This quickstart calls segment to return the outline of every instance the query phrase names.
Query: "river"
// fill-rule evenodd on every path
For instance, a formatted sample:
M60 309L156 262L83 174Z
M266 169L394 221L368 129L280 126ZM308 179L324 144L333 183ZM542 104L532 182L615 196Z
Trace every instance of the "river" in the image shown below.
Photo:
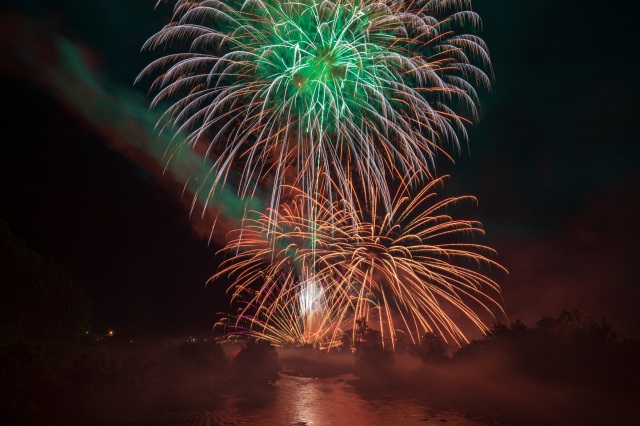
M166 413L158 423L169 425L206 425L210 426L253 425L276 426L361 426L388 426L435 425L482 426L488 424L466 418L456 413L431 409L418 401L405 398L379 397L370 397L358 392L352 383L355 377L350 375L328 378L311 378L283 374L276 384L268 388L249 390L226 397L215 409L190 412Z

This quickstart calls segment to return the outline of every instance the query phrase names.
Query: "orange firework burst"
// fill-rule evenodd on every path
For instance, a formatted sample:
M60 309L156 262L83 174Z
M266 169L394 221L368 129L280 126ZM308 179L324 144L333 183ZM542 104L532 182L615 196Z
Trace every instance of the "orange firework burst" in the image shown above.
M485 234L479 221L453 218L447 211L455 204L466 201L475 201L475 197L463 196L440 199L435 190L443 182L443 178L433 180L413 197L405 184L397 193L390 212L378 217L374 208L369 219L336 229L333 238L322 249L316 250L315 267L321 277L332 277L339 282L351 299L338 305L337 309L352 310L352 319L367 318L374 313L383 339L388 336L393 345L397 330L404 330L415 344L425 332L440 334L446 340L460 344L468 339L453 317L467 319L483 332L488 329L480 313L502 312L499 284L480 271L483 267L507 272L494 259L495 250L472 241L475 236Z
M322 197L310 199L300 192L293 202L275 212L256 212L247 219L223 251L235 254L223 263L220 272L214 276L233 275L236 279L232 299L247 302L237 318L250 319L249 329L272 333L269 328L280 322L298 331L287 334L298 336L301 343L314 344L322 340L336 341L341 331L363 318L377 324L384 342L386 337L393 345L398 329L407 334L415 344L425 332L434 332L458 344L468 339L453 317L464 317L482 331L488 330L481 314L502 312L499 284L481 272L482 267L506 272L494 259L494 250L470 240L475 236L484 234L481 224L474 220L454 219L446 211L458 202L475 201L475 197L465 196L440 199L435 191L444 178L434 179L413 197L407 183L400 184L389 213L377 217L375 206L357 220ZM300 214L301 205L313 204L315 213L312 219ZM284 312L288 318L284 323L280 317Z

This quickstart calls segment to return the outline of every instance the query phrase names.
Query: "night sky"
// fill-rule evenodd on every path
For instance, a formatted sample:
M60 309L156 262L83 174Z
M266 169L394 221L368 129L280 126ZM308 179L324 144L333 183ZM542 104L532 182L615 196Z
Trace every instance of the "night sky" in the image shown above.
M169 20L166 9L153 10L155 0L106 0L89 2L68 0L56 2L31 1L28 6L2 6L0 81L3 85L3 150L0 159L0 218L34 250L54 256L80 279L93 302L92 327L96 331L144 320L162 335L209 334L217 312L226 307L224 285L205 286L206 279L216 272L218 242L210 243L188 214L187 200L180 198L180 188L143 150L130 148L130 140L151 139L143 132L154 116L146 112L151 98L132 82L151 57L140 52L143 42ZM639 39L633 11L606 6L600 0L527 2L476 0L473 8L484 18L482 36L489 46L496 76L493 89L481 94L482 118L470 132L470 141L451 166L444 158L438 163L438 174L452 174L445 189L451 195L474 194L480 201L472 214L483 223L487 233L484 243L498 250L498 261L509 270L509 276L499 276L509 317L531 325L542 316L577 309L597 319L605 318L620 335L640 338L640 289L637 282L638 213L640 206L639 172L636 167L640 151L637 124L640 61L636 54Z

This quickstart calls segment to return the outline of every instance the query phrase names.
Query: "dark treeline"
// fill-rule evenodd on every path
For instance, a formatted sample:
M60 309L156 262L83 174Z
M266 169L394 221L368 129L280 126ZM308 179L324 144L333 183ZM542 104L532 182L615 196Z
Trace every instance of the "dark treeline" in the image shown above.
M564 311L556 316L544 316L531 328L518 319L510 324L496 323L486 336L461 348L454 353L451 362L458 362L500 354L508 355L512 366L522 374L541 381L565 382L587 387L592 386L603 390L607 388L640 391L640 341L633 339L619 338L604 319L597 321L589 316L577 311ZM432 358L428 350L422 353L426 360Z
M30 339L73 339L79 337L88 330L88 324L91 307L91 303L78 280L63 266L51 256L44 256L28 248L22 240L13 235L6 222L0 220L0 295L0 339L4 342L24 342Z

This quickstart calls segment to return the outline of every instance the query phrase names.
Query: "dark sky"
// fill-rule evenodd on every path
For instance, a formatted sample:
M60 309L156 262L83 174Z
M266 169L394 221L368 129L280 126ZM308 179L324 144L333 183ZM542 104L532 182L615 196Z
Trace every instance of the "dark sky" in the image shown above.
M476 0L473 7L483 18L482 36L489 46L496 79L492 91L482 94L482 119L470 132L470 143L450 166L441 161L438 172L452 174L446 189L453 195L472 194L480 200L474 213L487 229L486 244L498 250L499 260L511 273L500 277L508 315L532 324L542 316L577 309L598 319L605 317L620 334L640 338L640 294L636 274L639 208L637 115L639 63L633 11L607 6L596 0L527 2ZM205 280L216 271L216 247L194 233L178 191L155 173L149 158L123 149L149 99L132 81L150 58L139 52L143 42L167 21L166 11L153 11L154 0L107 0L90 2L67 0L52 6L42 1L3 9L0 76L3 87L3 152L0 158L0 216L17 236L42 253L52 253L81 279L94 302L93 329L117 327L139 317L151 318L154 328L173 334L208 334L217 311L225 306L223 286L205 286ZM108 101L90 98L108 93Z

